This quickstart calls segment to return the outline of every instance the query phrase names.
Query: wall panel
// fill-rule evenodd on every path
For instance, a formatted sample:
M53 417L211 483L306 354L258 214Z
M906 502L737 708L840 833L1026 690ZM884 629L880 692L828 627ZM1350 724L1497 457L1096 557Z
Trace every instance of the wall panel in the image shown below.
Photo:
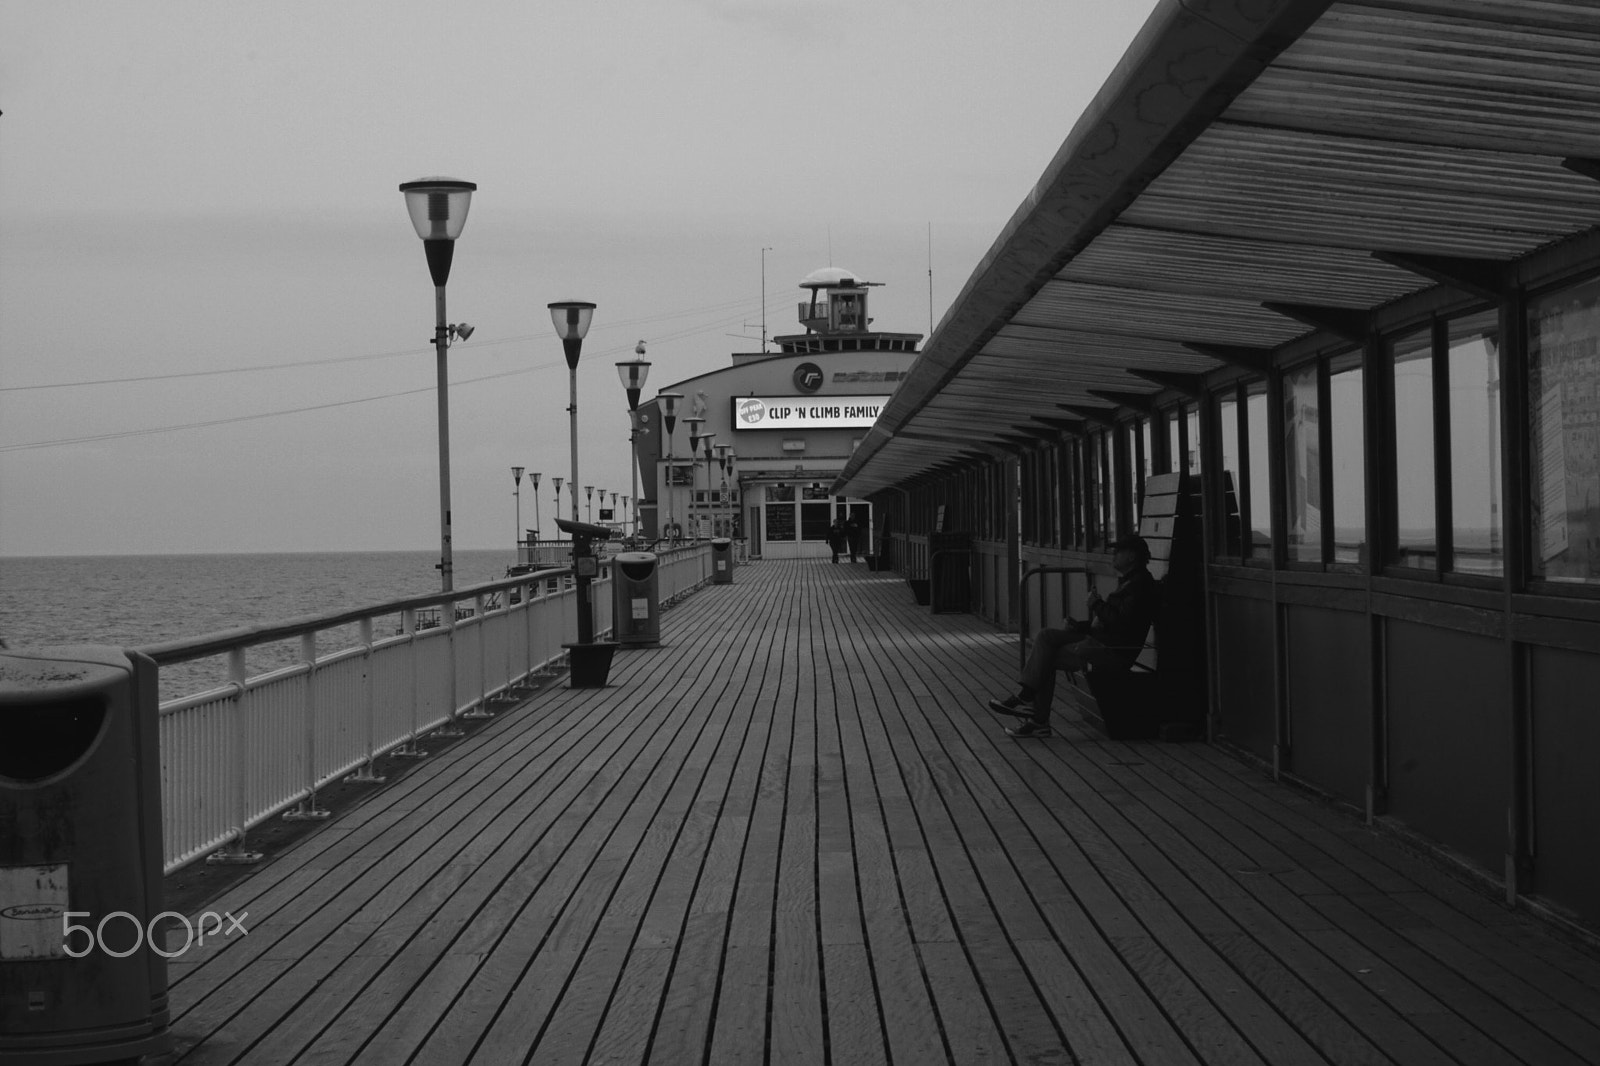
M1503 641L1390 618L1385 624L1389 799L1388 812L1411 828L1463 854L1495 875L1504 873L1509 779L1509 688L1506 646Z
M1600 655L1536 647L1530 653L1533 716L1535 889L1538 895L1575 912L1591 923L1600 924L1600 771Z
M1363 806L1370 774L1372 742L1369 625L1367 614L1290 605L1287 611L1287 690L1289 709L1291 755L1289 767L1293 774L1351 803Z
M1219 707L1218 735L1264 759L1271 760L1275 741L1275 702L1273 688L1273 606L1269 601L1223 595L1215 598L1216 609Z

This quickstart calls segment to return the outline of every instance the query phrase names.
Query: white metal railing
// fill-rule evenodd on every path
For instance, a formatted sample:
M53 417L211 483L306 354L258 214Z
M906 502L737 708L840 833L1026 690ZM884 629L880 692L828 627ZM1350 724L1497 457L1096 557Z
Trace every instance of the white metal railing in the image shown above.
M229 676L227 684L160 705L165 872L224 849L215 861L255 861L247 846L248 830L283 812L290 817L321 817L316 791L347 774L372 780L374 760L388 753L422 755L417 742L426 733L449 734L460 717L487 717L489 700L562 663L566 636L576 632L576 589L567 569L525 574L461 590L381 604L368 608L234 630L136 649L162 665L226 656ZM658 596L663 607L711 580L710 547L703 544L660 553ZM245 664L246 648L298 638L300 662L249 678ZM614 631L610 566L591 585L596 638ZM356 645L319 653L317 635L354 624L360 628ZM377 620L399 616L399 624L390 636L377 636ZM430 613L439 620L435 625L418 625ZM470 614L456 609L470 600Z

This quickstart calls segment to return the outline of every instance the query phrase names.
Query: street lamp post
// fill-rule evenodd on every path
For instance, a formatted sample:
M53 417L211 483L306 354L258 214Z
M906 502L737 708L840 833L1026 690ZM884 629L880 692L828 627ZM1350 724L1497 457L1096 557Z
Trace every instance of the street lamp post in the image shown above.
M718 466L722 476L719 490L718 503L719 521L724 522L725 534L729 525L725 517L720 517L721 513L725 511L728 503L727 488L728 456L732 449L731 445L719 444L714 448L717 454Z
M593 522L593 502L594 486L590 485L585 487L587 499L587 507L586 516L587 520L591 525Z
M520 546L523 536L520 517L520 483L524 468L520 466L513 466L512 471L514 479L514 491L516 518L514 544Z
M615 363L621 383L625 390L630 414L630 462L633 496L637 499L639 486L638 469L638 448L639 426L638 405L641 391L645 384L651 364L643 358L646 348L645 341L640 339L635 349L636 359L628 361L620 361ZM637 517L633 536L637 538Z
M673 518L673 500L675 492L673 481L673 435L677 418L677 405L683 398L682 394L668 392L656 394L666 435L667 472L665 485L667 509L667 524L659 531L664 534L671 527Z
M712 479L711 466L713 455L713 443L717 435L714 433L701 436L701 443L706 464L707 476L707 500L708 520L711 525L711 536L716 537L715 524L715 509L713 503L714 487Z
M476 183L447 178L429 178L400 184L415 231L424 242L426 259L435 289L436 325L435 334L438 420L441 557L438 567L441 573L442 591L453 590L453 560L450 492L447 353L451 340L458 335L464 340L471 332L471 327L446 325L446 287L453 258L454 243L463 229Z
M692 533L698 538L698 531L694 522L694 509L697 480L696 457L700 440L700 429L705 419L698 416L690 416L683 420L688 428L690 469L691 476L685 516L690 525Z
M583 340L589 328L596 304L583 301L559 301L548 304L553 324L562 341L566 361L569 368L571 477L572 521L576 527L579 517L577 496L578 478L578 429L577 372ZM578 645L594 645L593 612L590 587L597 568L596 562L589 552L589 538L573 533L573 567L577 582L577 613Z
M538 538L538 532L541 526L541 521L539 515L540 511L537 492L541 475L541 472L530 472L528 476L533 490L536 512L536 522L533 540L536 542ZM529 563L534 562L530 556Z
M730 538L734 537L738 524L737 519L743 499L735 500L734 496L730 496L728 501L729 509L729 534ZM736 451L730 446L727 456L728 475L731 479L735 495L738 491L738 483L736 459Z
M570 463L570 484L572 488L571 520L576 522L579 518L576 490L578 486L578 436L577 369L581 353L582 342L588 330L595 307L594 303L578 301L561 301L548 304L554 326L563 343L565 358L569 369Z
M555 491L556 513L558 517L560 513L560 496L563 483L563 478L555 475L552 479ZM560 527L558 526L558 531L556 540L560 541Z

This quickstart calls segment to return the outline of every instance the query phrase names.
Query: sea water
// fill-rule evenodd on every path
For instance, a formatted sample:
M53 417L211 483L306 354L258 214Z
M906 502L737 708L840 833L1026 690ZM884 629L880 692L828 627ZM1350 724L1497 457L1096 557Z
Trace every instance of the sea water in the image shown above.
M354 553L222 554L0 558L0 636L12 649L77 644L99 644L135 648L238 628L359 609L439 591L438 552ZM163 702L221 684L226 678L226 661L218 658L162 667L160 696ZM515 558L514 550L457 551L453 558L455 588L459 590L503 577ZM247 671L252 676L299 661L299 640L262 645L247 652ZM317 654L325 655L357 643L357 626L319 634ZM385 636L398 627L398 615L384 621L376 636Z

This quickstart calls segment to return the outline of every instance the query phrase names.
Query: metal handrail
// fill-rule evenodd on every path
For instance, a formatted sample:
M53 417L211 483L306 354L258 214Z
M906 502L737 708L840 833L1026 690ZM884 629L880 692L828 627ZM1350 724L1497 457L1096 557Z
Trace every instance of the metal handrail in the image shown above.
M448 735L459 718L489 717L488 703L563 660L562 637L576 628L576 594L570 567L525 573L446 593L438 592L355 609L238 628L135 648L161 666L226 655L229 681L219 687L163 703L159 709L162 762L164 869L167 873L224 848L212 861L256 861L246 845L248 830L291 808L298 817L324 817L316 802L317 790L348 774L374 781L373 761L384 754L422 755L416 743L424 734ZM709 545L665 552L659 576L664 605L712 581ZM250 647L300 638L300 662L251 677L245 671L245 652ZM613 631L613 610L608 563L594 596L594 628L597 639ZM316 634L359 623L361 636L355 646L317 654ZM373 619L399 614L400 632L375 641ZM418 610L438 609L441 623L431 628L417 625ZM473 600L474 612L458 618L452 606L459 600Z
M1028 582L1031 577L1052 573L1060 574L1063 578L1070 573L1092 574L1091 568L1080 566L1062 566L1038 565L1025 570L1019 582L1019 674L1026 665L1029 629L1028 594ZM1066 588L1063 580L1062 589L1062 599L1064 604L1066 599ZM1041 595L1041 604L1045 601Z

